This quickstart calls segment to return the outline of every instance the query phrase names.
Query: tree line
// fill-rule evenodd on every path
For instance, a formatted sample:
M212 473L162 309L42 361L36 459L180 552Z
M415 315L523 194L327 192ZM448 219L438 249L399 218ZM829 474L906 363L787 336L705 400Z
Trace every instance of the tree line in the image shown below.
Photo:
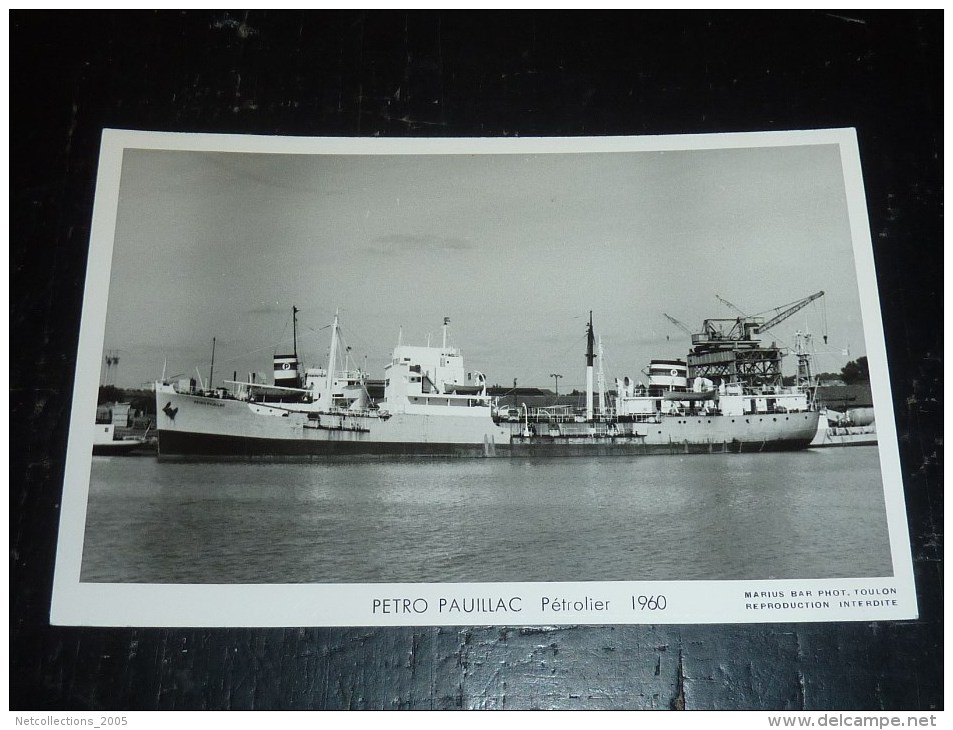
M134 389L122 389L112 385L104 385L99 387L97 405L108 403L129 403L133 410L146 414L156 414L155 395L150 391L146 391Z

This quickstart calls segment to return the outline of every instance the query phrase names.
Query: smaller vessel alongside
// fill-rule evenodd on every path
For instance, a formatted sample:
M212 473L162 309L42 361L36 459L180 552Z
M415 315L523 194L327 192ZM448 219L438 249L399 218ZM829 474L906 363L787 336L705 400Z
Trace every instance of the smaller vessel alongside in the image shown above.
M844 413L829 409L822 411L819 420L817 432L809 448L817 448L874 445L878 443L877 431L872 408L858 408L848 410Z
M121 437L117 434L114 424L97 423L95 426L92 453L98 456L114 456L129 455L138 450L147 448L151 443L147 435Z

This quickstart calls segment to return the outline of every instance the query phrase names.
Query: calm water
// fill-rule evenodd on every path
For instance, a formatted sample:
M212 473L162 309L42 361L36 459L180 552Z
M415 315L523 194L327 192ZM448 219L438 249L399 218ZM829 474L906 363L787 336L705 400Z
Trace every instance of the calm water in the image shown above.
M482 459L391 463L281 464L159 464L153 458L93 457L82 574L82 581L173 583L369 582L437 582L808 578L892 575L877 447L855 447L781 454L533 460Z

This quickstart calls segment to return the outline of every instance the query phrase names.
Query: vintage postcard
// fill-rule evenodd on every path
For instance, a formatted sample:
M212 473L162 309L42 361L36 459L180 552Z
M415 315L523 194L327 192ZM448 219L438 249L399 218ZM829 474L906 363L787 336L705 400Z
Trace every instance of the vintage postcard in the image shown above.
M113 626L265 626L502 625L863 621L916 618L917 609L884 341L856 135L852 129L691 136L551 139L333 139L104 131L101 151L66 469L51 619L54 624Z

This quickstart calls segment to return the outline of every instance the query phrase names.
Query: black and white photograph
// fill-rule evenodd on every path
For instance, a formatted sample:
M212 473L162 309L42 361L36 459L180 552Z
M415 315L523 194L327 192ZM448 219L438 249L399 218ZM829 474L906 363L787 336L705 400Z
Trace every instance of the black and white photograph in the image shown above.
M107 625L363 625L480 623L683 623L848 620L915 617L917 610L860 164L853 129L750 134L628 138L449 140L302 139L105 131L97 187L52 614L53 622Z

